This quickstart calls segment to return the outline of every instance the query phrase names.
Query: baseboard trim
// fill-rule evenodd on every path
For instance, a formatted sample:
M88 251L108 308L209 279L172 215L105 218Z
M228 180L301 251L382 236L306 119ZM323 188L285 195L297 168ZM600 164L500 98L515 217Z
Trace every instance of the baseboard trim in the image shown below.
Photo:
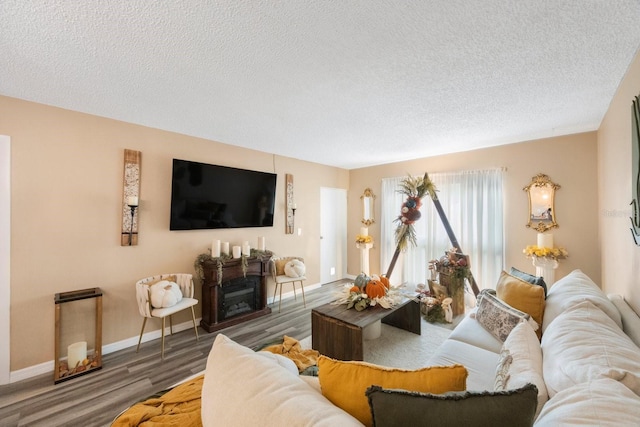
M55 365L53 360L18 370L10 372L10 383L12 383L28 379L41 375L50 374L53 382L53 373ZM102 348L103 356L117 351L126 349L137 345L138 341L138 335L103 346ZM142 343L161 338L161 328L144 334L143 333ZM179 332L184 330L193 328L193 321L187 321L173 326L174 332ZM310 291L321 287L321 283L305 286L305 291ZM283 300L295 297L292 289L291 291L282 294ZM273 297L267 300L267 304L274 304ZM196 318L196 324L199 325L201 318ZM169 328L165 328L165 334L169 334Z
M53 373L55 366L54 359L43 363L18 370L10 372L10 383L12 383L28 379L41 375L50 374L53 382ZM139 336L135 336L116 342L102 346L102 354L105 355L121 350L129 348L137 345ZM161 338L161 329L143 333L142 343ZM179 332L184 330L193 328L193 321L190 320L173 326L174 332ZM169 327L165 327L165 335L170 333ZM196 318L196 324L199 325L201 318Z

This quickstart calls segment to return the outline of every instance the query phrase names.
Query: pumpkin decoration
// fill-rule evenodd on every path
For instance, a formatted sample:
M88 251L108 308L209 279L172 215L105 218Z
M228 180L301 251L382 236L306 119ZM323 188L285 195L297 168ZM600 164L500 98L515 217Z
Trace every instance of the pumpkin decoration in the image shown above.
M367 284L371 279L370 277L363 273L361 273L355 278L354 285L358 287L362 290Z
M368 297L370 298L385 297L387 289L379 277L375 279L371 279L367 284L365 290Z
M390 288L390 283L389 279L385 276L380 276L379 280L380 280L387 290L391 289Z
M354 292L359 293L361 292L361 289L357 286L355 285L351 287L349 291L350 293Z

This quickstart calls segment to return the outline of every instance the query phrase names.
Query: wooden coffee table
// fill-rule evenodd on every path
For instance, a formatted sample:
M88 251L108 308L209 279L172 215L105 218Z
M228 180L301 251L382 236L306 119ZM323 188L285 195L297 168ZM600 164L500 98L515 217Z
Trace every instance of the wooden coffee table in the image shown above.
M380 320L384 323L421 335L421 317L419 303L408 298L405 301L389 309L378 306L370 307L360 312L354 309L347 309L345 304L336 305L329 303L318 307L312 310L312 348L329 357L341 360L363 360L363 329L368 326Z

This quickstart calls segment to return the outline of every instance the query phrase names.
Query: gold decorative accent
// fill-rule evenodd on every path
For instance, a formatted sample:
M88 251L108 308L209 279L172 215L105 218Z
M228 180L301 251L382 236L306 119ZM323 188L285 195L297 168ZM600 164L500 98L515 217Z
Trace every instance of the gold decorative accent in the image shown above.
M532 182L522 189L528 193L529 207L529 217L526 227L532 228L541 233L559 226L556 220L557 218L555 207L555 191L562 187L552 182L546 174L538 174L532 178Z
M363 218L361 221L364 225L368 226L372 225L375 221L374 209L375 201L376 197L370 188L366 188L363 194L360 198L363 204Z

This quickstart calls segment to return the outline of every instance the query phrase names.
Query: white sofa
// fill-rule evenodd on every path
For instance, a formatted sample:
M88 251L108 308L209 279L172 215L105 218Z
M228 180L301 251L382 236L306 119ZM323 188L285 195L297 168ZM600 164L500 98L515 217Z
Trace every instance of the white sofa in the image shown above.
M526 322L519 324L503 343L492 335L472 316L465 317L430 360L430 365L460 364L468 368L467 390L493 391L499 382L501 387L515 388L529 381L538 387L538 407L535 426L579 425L622 426L640 424L640 319L620 296L607 297L594 282L578 269L553 284L548 292L540 342ZM290 360L268 353L254 352L219 334L208 358L202 394L202 420L204 426L224 425L299 426L339 426L362 425L359 421L323 397L317 377L300 376Z

